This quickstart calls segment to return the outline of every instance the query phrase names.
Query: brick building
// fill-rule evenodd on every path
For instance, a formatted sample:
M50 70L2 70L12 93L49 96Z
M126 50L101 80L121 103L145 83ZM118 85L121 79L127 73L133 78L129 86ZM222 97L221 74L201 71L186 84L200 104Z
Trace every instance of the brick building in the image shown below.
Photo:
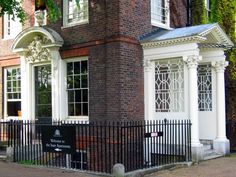
M2 119L18 119L44 121L49 122L56 119L63 120L97 121L108 120L114 121L129 120L182 119L190 119L192 123L192 140L193 154L196 160L202 159L203 153L203 147L202 143L209 144L219 153L224 154L228 153L228 141L225 135L224 76L224 68L226 64L224 54L225 48L234 45L217 24L213 24L190 27L184 27L190 24L190 13L187 0L164 1L154 0L82 0L78 10L74 0L57 1L62 10L62 19L54 23L48 22L44 17L42 23L36 20L46 11L35 14L34 0L25 0L23 5L28 14L28 19L23 26L6 15L1 20L2 27L0 33L0 65L1 71L0 84L2 93L0 99L2 106L0 112Z

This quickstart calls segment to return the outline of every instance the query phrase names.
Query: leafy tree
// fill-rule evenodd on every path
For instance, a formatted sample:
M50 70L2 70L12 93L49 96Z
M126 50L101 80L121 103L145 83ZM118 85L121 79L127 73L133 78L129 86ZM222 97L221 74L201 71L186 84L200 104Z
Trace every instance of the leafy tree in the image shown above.
M213 22L218 22L222 28L223 28L226 33L231 39L234 42L232 43L236 43L236 1L234 0L212 0L211 15L210 21ZM229 68L228 66L229 73L230 78L236 80L236 48L234 48L228 51L227 52L227 59L230 63Z
M205 0L192 0L191 3L191 12L192 18L191 16L192 24L193 25L206 24L207 22L207 17L206 13Z
M13 16L13 19L15 19L15 17L18 17L22 23L25 21L26 17L26 15L21 5L22 1L16 0L0 0L0 17L4 15L4 14L8 14Z

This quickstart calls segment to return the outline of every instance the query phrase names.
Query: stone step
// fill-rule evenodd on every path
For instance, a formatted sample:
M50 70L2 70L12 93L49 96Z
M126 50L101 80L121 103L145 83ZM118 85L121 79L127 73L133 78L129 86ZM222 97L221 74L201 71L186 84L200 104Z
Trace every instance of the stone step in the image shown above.
M205 151L213 149L212 148L212 146L210 145L203 145L203 150Z
M224 155L215 153L213 154L209 154L208 156L204 156L203 160L204 159L205 160L216 159L214 158L224 157L222 156Z
M218 153L213 149L209 149L207 148L205 149L204 147L204 160L214 159L215 158L221 157L224 156Z

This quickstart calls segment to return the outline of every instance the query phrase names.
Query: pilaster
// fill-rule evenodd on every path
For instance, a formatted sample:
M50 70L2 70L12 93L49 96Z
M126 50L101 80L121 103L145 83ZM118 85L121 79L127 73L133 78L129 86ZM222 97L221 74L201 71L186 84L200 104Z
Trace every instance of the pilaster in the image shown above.
M144 64L144 85L145 93L144 97L145 101L145 120L154 120L155 104L155 64L153 61L147 60Z

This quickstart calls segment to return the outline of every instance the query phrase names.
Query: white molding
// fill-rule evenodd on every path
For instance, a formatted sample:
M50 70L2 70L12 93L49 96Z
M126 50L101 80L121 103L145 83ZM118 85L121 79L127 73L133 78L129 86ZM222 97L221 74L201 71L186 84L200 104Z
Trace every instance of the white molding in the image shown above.
M141 45L142 45L144 49L159 47L166 46L178 45L182 43L182 44L191 43L197 43L205 41L206 39L205 37L197 36L189 36L191 37L177 38L165 40L156 41L146 42L141 43Z

